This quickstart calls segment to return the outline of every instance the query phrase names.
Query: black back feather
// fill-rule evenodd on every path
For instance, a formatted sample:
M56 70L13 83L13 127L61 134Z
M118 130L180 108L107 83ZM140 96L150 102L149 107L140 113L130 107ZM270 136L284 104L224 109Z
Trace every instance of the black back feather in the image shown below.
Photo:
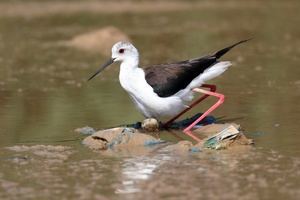
M147 82L153 89L156 94L161 97L168 97L174 94L188 86L192 80L198 76L211 66L217 63L219 58L221 57L234 47L249 40L243 40L223 49L222 49L211 55L205 56L198 58L182 61L174 63L155 65L150 66L144 69L145 71L145 78Z

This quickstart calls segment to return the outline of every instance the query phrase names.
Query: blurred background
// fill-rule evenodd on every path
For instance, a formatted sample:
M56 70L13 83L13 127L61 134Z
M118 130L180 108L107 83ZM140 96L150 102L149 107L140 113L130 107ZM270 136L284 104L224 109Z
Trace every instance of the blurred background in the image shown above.
M112 66L96 79L87 84L86 80L110 55L111 45L119 38L128 37L139 50L141 55L141 66L151 64L175 61L205 55L242 39L253 37L252 41L235 49L222 59L234 61L234 66L222 76L212 81L226 97L226 102L214 115L232 118L241 117L240 123L248 131L266 133L269 141L273 140L273 147L285 145L284 151L296 145L294 138L298 132L299 106L298 102L300 82L299 75L299 40L300 33L298 12L299 8L299 1L217 1L91 1L49 1L45 0L35 1L2 1L0 7L0 119L0 144L4 145L47 137L55 139L72 138L74 128L87 125L98 128L133 122L144 119L135 109L128 96L122 89L118 82L119 65ZM84 47L86 40L77 40L79 47L63 45L80 35L93 32L87 36L95 39ZM202 104L205 110L206 104ZM203 110L201 105L199 111Z
M231 61L235 64L220 77L209 82L218 86L218 91L226 95L225 103L213 114L217 117L223 116L228 119L233 119L244 128L248 137L253 138L259 148L275 150L286 156L298 157L300 152L299 143L300 138L298 121L300 116L299 102L300 92L300 20L299 15L300 1L296 0L246 0L205 0L201 1L191 0L183 1L163 0L157 1L135 0L128 1L106 0L99 1L91 0L32 0L28 1L16 0L1 0L0 5L0 147L29 143L40 144L76 139L73 129L87 125L96 128L102 128L131 123L142 120L143 116L135 109L133 104L118 82L119 67L116 63L91 82L85 81L109 57L112 44L120 39L130 40L139 50L141 66L174 61L201 56L215 51L240 40L250 38L255 39L232 50L222 59ZM211 99L199 106L194 112L204 111L215 99Z

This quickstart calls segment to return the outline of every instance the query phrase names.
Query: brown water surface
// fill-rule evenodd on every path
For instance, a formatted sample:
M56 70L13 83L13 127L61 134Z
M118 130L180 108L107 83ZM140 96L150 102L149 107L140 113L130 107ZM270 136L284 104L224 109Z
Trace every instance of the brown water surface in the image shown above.
M163 1L157 9L146 2L136 3L131 7L129 2L124 4L124 10L113 9L116 3L88 1L77 5L75 0L70 4L59 1L42 1L26 3L17 0L12 2L3 0L0 6L0 53L0 199L160 199L164 198L175 199L298 199L300 192L300 138L299 131L300 107L298 103L300 96L300 34L299 1L216 1ZM128 96L121 88L118 82L118 65L113 65L100 76L88 84L86 80L106 58L102 56L57 45L59 41L67 40L76 35L111 25L115 26L128 34L140 52L142 65L185 59L209 53L239 40L254 37L252 41L231 51L224 59L233 61L234 65L222 76L209 82L217 85L220 92L226 95L225 104L213 114L217 117L222 116L242 125L248 137L255 139L256 146L250 150L231 152L225 151L180 155L155 147L147 149L103 154L92 152L81 145L82 136L72 132L76 128L88 125L97 128L111 127L120 124L132 123L144 119L135 109ZM213 102L213 98L200 105L196 112L201 112ZM108 7L103 12L103 5Z

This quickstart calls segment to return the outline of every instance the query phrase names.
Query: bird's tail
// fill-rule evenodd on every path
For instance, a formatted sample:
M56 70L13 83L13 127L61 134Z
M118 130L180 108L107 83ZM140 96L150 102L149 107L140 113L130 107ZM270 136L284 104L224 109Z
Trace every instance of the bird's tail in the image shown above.
M230 50L236 46L242 43L244 43L252 39L252 38L244 40L243 40L236 43L232 45L222 49L213 54L217 59L218 59L228 52Z

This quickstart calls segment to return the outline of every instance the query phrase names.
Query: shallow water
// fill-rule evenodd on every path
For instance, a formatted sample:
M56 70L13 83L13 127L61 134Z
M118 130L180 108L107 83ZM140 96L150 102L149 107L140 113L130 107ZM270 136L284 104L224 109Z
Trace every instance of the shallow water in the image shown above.
M298 1L248 1L242 4L237 1L203 1L203 5L198 2L194 8L180 9L180 6L170 10L161 8L158 12L145 8L144 13L127 7L127 12L89 12L85 9L63 13L54 13L34 14L34 11L14 14L9 12L0 14L0 192L0 199L40 199L53 198L68 199L72 198L85 199L128 199L135 198L158 199L167 197L171 199L181 198L240 199L297 199L300 193L299 123L300 71L299 65L300 57L300 33L298 11L300 6ZM225 104L213 114L217 117L222 116L242 125L248 137L255 139L255 149L238 152L219 151L208 154L198 154L180 155L157 148L102 154L91 152L80 144L82 137L72 131L76 128L88 125L97 128L101 128L134 122L143 119L118 83L118 65L112 66L96 79L87 84L86 80L106 58L97 54L92 54L57 45L61 41L70 37L112 24L125 32L139 49L142 64L166 62L199 56L216 50L236 41L250 37L255 37L252 41L231 51L224 59L233 61L235 65L222 76L210 82L218 85L218 90L226 95ZM202 111L213 102L213 98L200 105L196 112ZM13 3L0 3L0 7L17 5L28 6L18 0ZM25 7L27 12L34 8Z

